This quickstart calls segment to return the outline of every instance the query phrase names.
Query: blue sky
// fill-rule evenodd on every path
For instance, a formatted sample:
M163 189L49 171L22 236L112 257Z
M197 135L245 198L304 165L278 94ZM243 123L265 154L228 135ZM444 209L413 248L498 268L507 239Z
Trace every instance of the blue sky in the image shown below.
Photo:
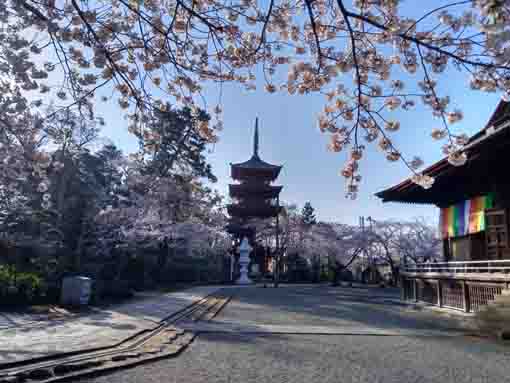
M390 163L385 160L383 154L375 148L369 148L360 164L363 178L358 199L353 201L345 198L344 179L338 175L348 153L333 153L326 150L328 138L317 130L317 117L324 104L324 98L318 95L290 96L284 93L268 94L263 89L263 83L259 82L257 91L248 93L235 84L224 85L222 92L222 104L224 112L224 129L217 144L211 150L208 157L219 180L214 187L226 194L229 180L229 163L247 160L251 155L253 130L255 117L259 116L261 157L268 162L285 165L277 183L284 185L281 197L284 201L296 203L301 206L309 200L315 208L319 219L340 221L346 223L357 223L359 215L370 216L376 219L410 219L414 217L424 217L433 222L438 220L438 210L432 206L417 206L392 203L384 204L374 196L375 192L399 182L409 176L409 170L401 163ZM499 101L500 95L469 91L467 74L451 70L442 77L439 89L440 94L449 93L453 107L460 107L464 113L464 120L452 127L454 131L472 134L482 128ZM408 156L420 155L427 165L441 159L441 143L433 142L430 137L431 128L442 126L424 107L418 106L413 112L397 113L401 123L401 130L392 136L399 150ZM120 118L118 107L113 102L100 105L99 113L105 117L107 126L103 132L127 153L137 148L137 142L127 133L125 121ZM206 88L206 98L212 107L216 104L218 88L213 85ZM410 1L403 3L411 13L424 14L423 10L412 9L414 2ZM445 2L437 0L431 0L427 5L427 10Z
M324 105L322 97L312 95L302 96L290 96L283 93L268 94L262 90L248 93L235 84L225 86L223 90L224 130L221 134L219 143L210 148L208 157L219 180L213 187L226 194L229 181L229 163L243 161L251 157L254 123L255 117L259 116L260 142L260 155L267 162L285 165L277 182L283 185L282 200L302 205L310 200L320 219L356 223L360 215L371 216L377 219L408 219L421 216L437 221L438 210L431 206L417 206L392 203L383 204L372 194L405 179L410 172L402 163L388 163L381 152L374 148L370 148L361 162L361 172L363 179L358 199L353 201L344 197L344 179L338 174L348 153L333 153L326 150L327 136L320 133L317 127L317 115ZM401 114L401 130L393 136L401 152L421 155L427 165L441 159L440 144L430 139L430 130L439 124L424 108L418 107L414 111ZM500 95L466 91L465 80L463 76L444 79L455 105L461 106L464 113L464 120L453 129L471 134L482 128L499 101ZM125 151L136 150L136 142L125 129L126 123L120 118L117 109L112 105L112 109L102 111L108 122L104 133Z

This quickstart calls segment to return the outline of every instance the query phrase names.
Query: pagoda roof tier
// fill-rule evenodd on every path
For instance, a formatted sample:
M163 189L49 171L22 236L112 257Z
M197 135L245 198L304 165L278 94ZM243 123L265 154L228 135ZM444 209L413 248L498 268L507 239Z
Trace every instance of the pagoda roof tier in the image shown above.
M254 234L254 229L250 227L247 227L243 225L237 223L233 223L231 222L227 224L225 228L228 233L231 234L235 234L241 236L246 236L248 237Z
M278 176L283 166L273 165L268 163L262 160L257 156L254 155L247 161L241 163L237 163L231 164L231 176L233 179L240 180L246 179L254 177L262 179L275 180Z
M245 218L255 217L260 218L265 218L274 217L281 211L282 207L264 204L260 205L249 205L245 206L236 204L228 204L227 207L228 214L232 217Z
M423 204L433 204L440 207L445 207L464 200L489 193L494 190L494 185L509 184L506 174L510 157L510 103L501 101L484 129L472 136L462 150L466 152L468 159L463 166L455 166L449 163L446 157L425 169L422 173L434 178L433 186L427 190L416 184L409 178L398 184L375 194L385 202L399 202Z
M232 197L239 197L255 195L258 197L265 199L268 198L276 198L282 190L283 186L275 186L262 183L245 183L241 184L229 184L229 195Z
M231 163L231 177L236 180L244 180L252 178L258 178L264 180L275 180L278 176L281 170L282 166L270 164L262 160L259 156L258 151L259 145L258 122L258 117L255 123L253 155L249 160L239 163Z

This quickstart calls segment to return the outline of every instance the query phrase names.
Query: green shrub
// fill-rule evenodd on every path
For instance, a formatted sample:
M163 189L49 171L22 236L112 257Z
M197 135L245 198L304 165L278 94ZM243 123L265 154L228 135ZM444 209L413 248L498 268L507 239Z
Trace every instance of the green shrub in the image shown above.
M18 304L23 305L33 303L41 299L46 295L47 287L43 279L35 273L25 272L18 272L14 266L10 265L0 265L0 302L8 304Z
M320 280L323 281L331 281L332 279L331 271L330 270L322 269L320 273Z
M46 291L46 287L43 280L38 276L32 273L22 273L18 274L16 282L20 295L29 302L32 302L36 297L40 297L44 295Z

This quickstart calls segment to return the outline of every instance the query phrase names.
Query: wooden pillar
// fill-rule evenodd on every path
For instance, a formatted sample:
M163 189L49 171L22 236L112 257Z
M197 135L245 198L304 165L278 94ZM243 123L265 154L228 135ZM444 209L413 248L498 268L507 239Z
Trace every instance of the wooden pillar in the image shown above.
M406 281L404 277L401 276L400 279L401 286L400 293L400 299L403 301L405 301L407 297L408 295L409 297L409 293L410 292L406 291L407 287L407 284L404 282Z
M444 306L443 305L442 292L442 288L441 279L438 279L437 284L437 304L440 307Z
M413 297L415 302L419 301L418 300L418 292L417 294L418 286L418 281L419 280L415 279L413 281Z
M462 289L463 297L464 311L466 312L470 312L470 308L469 291L466 281L462 281Z

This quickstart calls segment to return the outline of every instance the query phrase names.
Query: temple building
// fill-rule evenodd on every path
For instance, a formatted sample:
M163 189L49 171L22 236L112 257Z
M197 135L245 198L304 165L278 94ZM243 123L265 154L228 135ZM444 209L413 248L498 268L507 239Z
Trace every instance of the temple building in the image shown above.
M230 219L227 229L239 243L245 235L255 249L254 263L258 264L261 272L267 272L268 265L267 252L256 245L254 228L249 225L250 218L277 218L282 208L279 202L279 195L283 187L272 185L280 173L282 166L270 164L262 160L259 156L259 140L258 117L255 124L253 147L253 154L249 160L239 163L231 163L231 177L236 183L229 185L229 195L232 202L226 206Z
M408 299L420 300L468 311L477 311L500 294L510 281L510 244L508 240L510 199L510 183L504 175L510 162L510 103L501 101L484 128L471 137L463 149L467 155L468 161L462 166L452 166L446 157L425 169L422 174L433 177L435 182L426 190L409 179L375 194L385 202L396 202L412 204L425 204L439 208L439 231L443 241L443 258L441 262L405 266L402 274L403 298Z

